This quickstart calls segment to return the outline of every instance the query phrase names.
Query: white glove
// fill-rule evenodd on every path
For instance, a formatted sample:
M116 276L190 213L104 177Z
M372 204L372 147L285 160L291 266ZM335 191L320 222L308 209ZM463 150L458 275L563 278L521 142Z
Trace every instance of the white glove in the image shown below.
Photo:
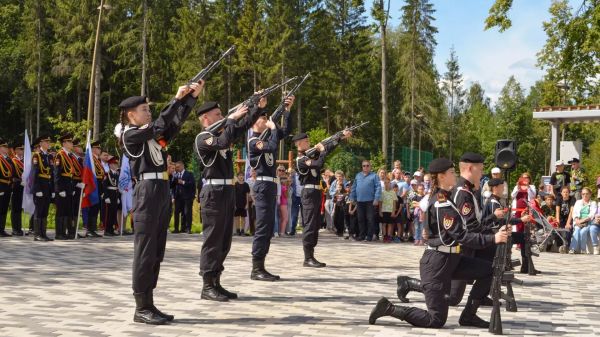
M491 197L491 193L490 191L487 191L483 192L483 197L486 198L486 199Z
M85 186L85 184L81 183L77 183L76 186L78 188L83 189Z
M66 197L66 192L64 191L60 192L59 191L59 196L64 197L62 198Z
M110 204L111 202L109 198L107 198L104 200L106 204Z
M76 191L73 191L72 194L74 197L76 195Z
M0 192L0 196L3 196L5 193L6 192Z
M35 196L39 197L43 197L43 192L38 192L34 194L36 195Z
M53 191L51 194L52 199L53 198L55 198L55 194Z
M21 181L20 185L23 186L25 186L25 182L23 181Z

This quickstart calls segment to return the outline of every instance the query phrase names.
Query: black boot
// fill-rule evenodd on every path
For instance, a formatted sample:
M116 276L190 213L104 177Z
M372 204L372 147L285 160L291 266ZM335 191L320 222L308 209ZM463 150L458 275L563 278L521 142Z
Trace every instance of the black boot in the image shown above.
M480 305L486 307L492 307L493 305L493 300L488 296L481 300Z
M6 232L5 229L6 220L7 214L3 214L1 215L0 216L0 237L11 237L12 235Z
M221 272L220 272L216 274L215 286L218 291L229 299L237 299L238 297L238 295L223 288L220 282Z
M41 219L32 219L33 225L34 241L49 241L42 236L41 231Z
M43 218L42 220L41 218L41 233L42 237L46 239L45 241L53 241L53 239L48 238L47 233L47 218Z
M528 257L524 255L522 255L522 260L520 269L520 273L524 274L528 274L529 272L528 265L529 267L528 258Z
M215 301L224 302L229 300L229 298L223 294L217 289L216 282L216 277L215 273L210 273L210 272L203 275L203 286L201 294L201 299L203 299Z
M312 248L304 247L304 254L305 258L303 264L304 267L308 267L321 268L326 266L326 264L320 262L314 258L314 248Z
M382 297L377 303L371 312L369 319L369 324L375 324L376 320L381 317L386 316L391 316L400 320L404 320L409 307L401 306L396 306L391 303L386 297Z
M174 316L162 312L154 306L153 297L153 292L152 290L145 294L148 305L151 311L155 312L154 313L170 322L174 320Z
M275 275L270 274L269 272L265 270L264 265L264 259L256 260L253 259L253 265L250 278L253 280L266 281L276 281L280 279L280 277Z
M55 231L55 240L66 240L68 239L66 235L65 234L65 217L58 217L56 218Z
M68 239L75 239L75 238L77 234L77 229L75 225L75 219L74 219L71 217L66 217L65 220L66 227L67 231L67 235Z
M397 276L397 295L400 301L404 303L408 303L409 299L405 297L410 291L414 291L422 293L423 291L421 285L421 281L418 279L405 276Z
M134 315L134 322L156 325L161 325L166 324L167 320L166 318L160 316L152 310L152 306L148 301L148 297L146 293L134 293L136 303L136 307Z
M488 329L490 324L477 316L476 314L481 302L480 300L475 300L469 297L466 305L459 319L459 324L462 326L470 326Z

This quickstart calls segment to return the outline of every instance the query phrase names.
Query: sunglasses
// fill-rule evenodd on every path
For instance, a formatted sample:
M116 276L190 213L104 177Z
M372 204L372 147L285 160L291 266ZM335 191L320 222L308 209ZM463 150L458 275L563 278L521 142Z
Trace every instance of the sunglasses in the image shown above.
M362 165L362 167L369 167L372 165L367 164L366 165Z

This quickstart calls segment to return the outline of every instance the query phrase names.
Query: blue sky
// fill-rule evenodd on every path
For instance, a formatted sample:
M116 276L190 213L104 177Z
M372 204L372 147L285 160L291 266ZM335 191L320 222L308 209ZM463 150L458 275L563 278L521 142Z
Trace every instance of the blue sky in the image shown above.
M541 23L549 19L548 10L551 0L515 0L509 15L514 25L508 30L500 34L497 29L484 31L484 21L494 0L432 0L436 12L434 25L438 28L436 53L434 60L440 75L446 71L445 63L449 57L450 49L454 46L467 87L475 81L481 84L490 98L495 102L503 86L512 74L527 89L543 76L544 72L536 66L537 59L536 55L547 39ZM404 2L403 0L391 0L390 15L390 25L398 26L401 14L400 9ZM365 0L366 7L369 17L372 6L372 0ZM578 6L578 0L571 0L572 5Z

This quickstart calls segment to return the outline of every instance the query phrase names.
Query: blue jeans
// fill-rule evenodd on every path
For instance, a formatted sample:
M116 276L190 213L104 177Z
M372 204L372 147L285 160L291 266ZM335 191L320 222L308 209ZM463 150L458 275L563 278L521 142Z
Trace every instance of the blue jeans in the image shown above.
M423 223L419 221L418 217L416 215L414 221L415 240L423 240L422 231L423 233Z
M301 198L294 195L292 195L291 202L291 210L290 214L291 220L290 225L291 227L290 234L295 234L299 216L301 215Z
M274 210L275 215L275 219L273 231L273 234L275 234L279 233L279 204L275 203L275 212ZM280 233L280 234L284 234L282 233Z
M594 247L598 246L598 235L600 232L600 224L598 224L594 223L589 226L589 231L591 238L592 244Z
M359 233L358 237L362 240L366 239L371 242L374 232L375 234L375 222L374 224L375 210L373 205L373 201L365 201L363 202L357 202L357 215L358 219Z
M590 227L591 226L587 226L583 228L581 228L575 224L571 242L570 249L576 251L574 252L578 252L586 249L587 242L589 237Z

